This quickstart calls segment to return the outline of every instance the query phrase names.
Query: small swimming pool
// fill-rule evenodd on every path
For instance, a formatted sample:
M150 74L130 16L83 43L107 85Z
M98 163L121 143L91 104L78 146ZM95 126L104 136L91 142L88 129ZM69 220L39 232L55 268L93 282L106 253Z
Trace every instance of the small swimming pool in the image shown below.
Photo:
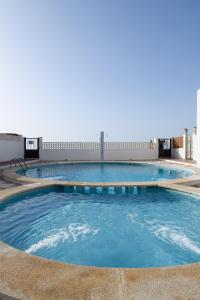
M160 165L155 164L135 163L66 163L68 164L63 164L43 165L39 166L31 167L26 170L22 169L18 170L17 173L24 176L36 178L50 179L66 181L93 182L132 182L149 181L168 180L187 177L193 175L193 172L187 169L174 167L167 167Z
M196 262L200 261L200 197L156 187L123 187L111 188L68 187L58 186L28 192L15 196L0 204L0 239L9 244L28 253L63 262L90 266L107 267L133 267L137 268L170 266Z

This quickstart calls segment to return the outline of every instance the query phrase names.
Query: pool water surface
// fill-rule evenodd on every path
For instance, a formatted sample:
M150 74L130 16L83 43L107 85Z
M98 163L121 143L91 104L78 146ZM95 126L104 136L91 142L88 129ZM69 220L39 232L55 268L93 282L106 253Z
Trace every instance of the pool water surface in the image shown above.
M174 167L166 167L162 165L155 164L139 163L70 163L68 164L64 164L44 165L31 167L27 169L21 169L17 171L18 174L29 177L38 178L59 180L64 181L95 182L133 182L148 181L169 180L187 177L193 175L193 171L187 169Z
M31 254L63 262L90 266L105 267L120 267L137 268L169 266L198 262L200 258L200 199L196 196L156 187L120 189L109 188L105 189L98 188L95 193L88 188L81 191L75 188L67 188L59 186L28 192L11 198L7 201L0 204L0 239L12 246Z

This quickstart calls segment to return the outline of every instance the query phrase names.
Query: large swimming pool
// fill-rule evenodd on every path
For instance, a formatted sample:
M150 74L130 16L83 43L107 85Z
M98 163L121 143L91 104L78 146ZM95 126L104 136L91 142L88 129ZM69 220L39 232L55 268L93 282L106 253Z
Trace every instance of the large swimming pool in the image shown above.
M25 176L36 178L40 178L60 180L68 181L91 182L129 182L152 181L165 180L181 178L186 177L193 175L193 172L189 170L175 167L167 167L160 165L155 164L135 163L68 163L70 164L65 164L43 165L39 166L31 167L27 169L21 169L16 172L19 174Z
M83 188L57 186L49 188L27 192L11 198L0 204L0 239L7 243L28 253L63 262L83 265L103 267L154 267L178 265L200 261L200 198L188 194L177 192L167 189L154 187L142 188L135 187L125 188L103 188L99 187L96 189L87 187Z

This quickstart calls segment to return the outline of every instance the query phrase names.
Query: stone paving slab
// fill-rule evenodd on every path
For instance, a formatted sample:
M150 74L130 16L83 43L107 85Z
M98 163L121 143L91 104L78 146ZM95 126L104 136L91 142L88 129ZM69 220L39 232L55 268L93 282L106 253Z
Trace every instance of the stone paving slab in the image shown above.
M7 295L14 298L26 300L90 300L145 300L158 300L183 299L192 300L199 299L200 291L200 264L195 264L166 268L122 269L86 267L68 264L64 264L34 256L28 255L5 244L0 243L0 290L2 294Z

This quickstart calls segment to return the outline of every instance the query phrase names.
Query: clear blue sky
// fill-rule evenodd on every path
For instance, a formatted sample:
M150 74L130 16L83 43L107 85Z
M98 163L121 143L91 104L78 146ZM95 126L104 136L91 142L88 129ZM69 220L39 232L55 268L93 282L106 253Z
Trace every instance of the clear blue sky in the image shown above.
M76 0L28 0L0 0L0 132L18 132L28 137L43 136L46 141L56 141L97 140L99 131L105 130L107 140L124 140L145 141L155 137L164 137L181 135L184 127L191 128L196 125L196 91L200 86L200 0L194 0Z

